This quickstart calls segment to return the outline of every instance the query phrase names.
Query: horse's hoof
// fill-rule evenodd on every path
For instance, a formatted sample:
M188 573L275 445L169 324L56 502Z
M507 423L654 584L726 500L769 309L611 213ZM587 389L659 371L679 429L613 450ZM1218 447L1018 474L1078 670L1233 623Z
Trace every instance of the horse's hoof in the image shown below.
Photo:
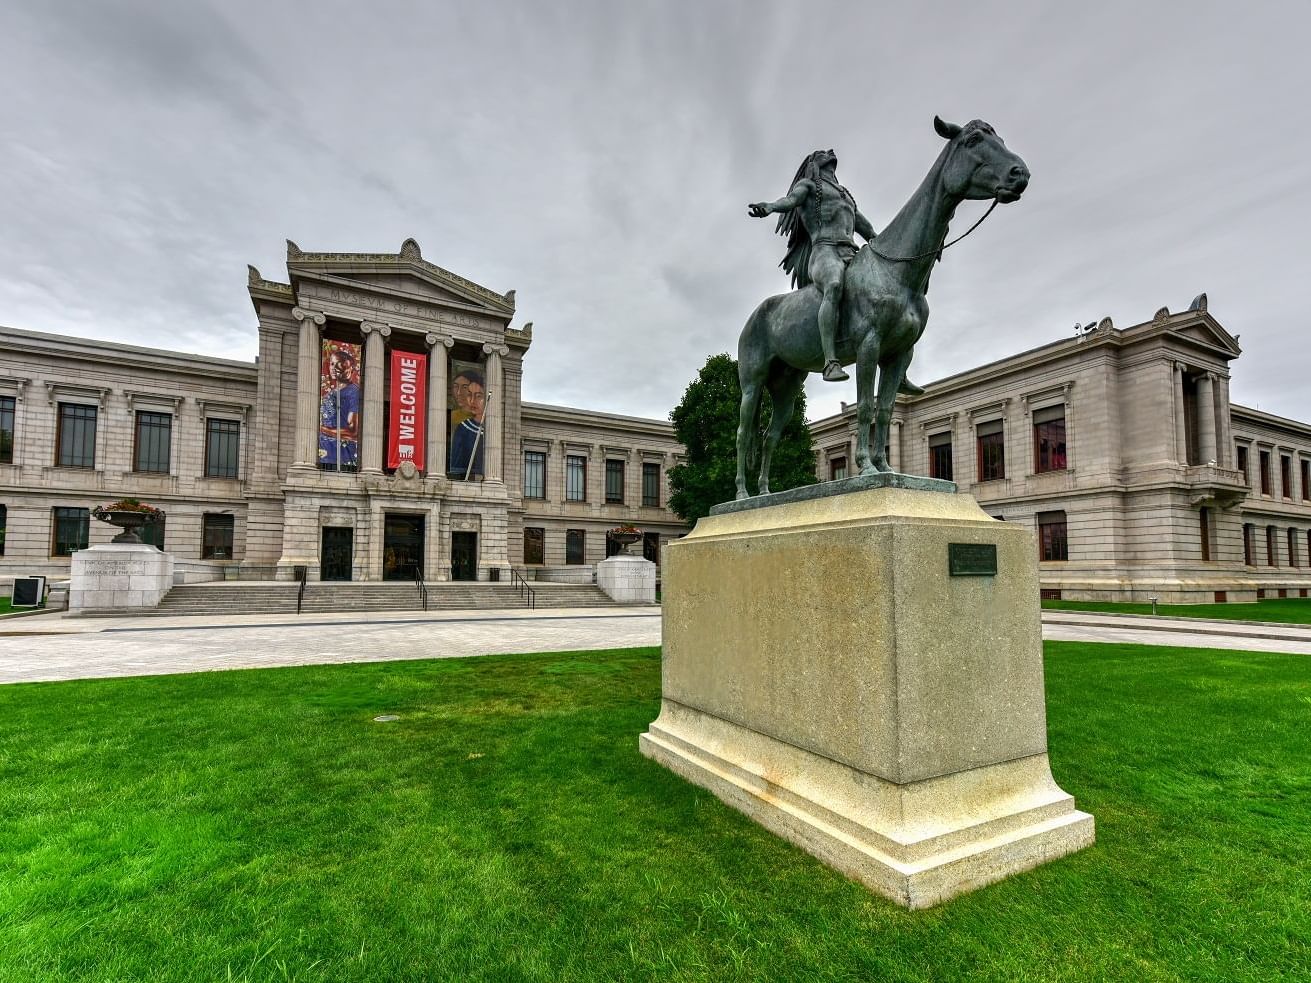
M736 493L735 500L739 501L744 500L751 497L746 491L741 491L741 490Z

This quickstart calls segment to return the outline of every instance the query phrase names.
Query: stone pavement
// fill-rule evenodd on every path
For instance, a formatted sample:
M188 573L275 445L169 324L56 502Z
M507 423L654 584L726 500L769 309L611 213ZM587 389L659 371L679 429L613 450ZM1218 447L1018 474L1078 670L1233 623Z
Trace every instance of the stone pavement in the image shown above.
M460 657L493 654L654 646L660 643L660 608L638 607L617 609L553 609L546 611L401 612L339 615L255 615L228 617L68 618L58 614L0 620L0 683L195 672L227 669Z
M393 612L328 615L269 615L124 618L70 618L58 613L0 620L0 683L197 672L227 669L476 656L482 654L581 650L660 645L661 628L658 606L537 611ZM1269 651L1311 655L1311 626L1104 615L1079 612L1043 612L1044 639Z

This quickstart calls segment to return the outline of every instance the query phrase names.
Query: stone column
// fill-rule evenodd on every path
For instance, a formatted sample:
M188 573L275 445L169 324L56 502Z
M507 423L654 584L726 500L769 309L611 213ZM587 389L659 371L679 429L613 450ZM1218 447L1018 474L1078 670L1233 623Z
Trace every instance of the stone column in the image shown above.
M297 401L294 468L316 468L317 461L320 397L319 393L321 352L320 330L326 322L325 314L294 307L292 311L293 316L300 324L298 352Z
M894 472L902 473L902 450L901 443L903 420L893 418L890 425L890 455L889 462Z
M602 444L592 444L588 457L586 480L586 493L589 510L593 513L599 513L605 506L604 490L605 486L605 461L606 457Z
M1220 466L1227 469L1233 469L1235 465L1231 418L1229 380L1228 376L1219 376L1217 382L1217 392L1218 454L1217 460Z
M1175 424L1175 442L1176 460L1185 467L1188 463L1187 444L1187 431L1183 388L1184 376L1184 364L1176 361L1173 368L1173 397Z
M1200 463L1204 464L1217 460L1217 436L1214 394L1214 373L1206 372L1198 379L1198 409L1199 419L1198 426Z
M368 474L381 474L383 447L384 371L385 341L392 331L389 326L375 322L362 322L360 329L365 337L363 411L362 472Z
M509 353L508 345L483 344L483 350L487 355L487 386L488 396L484 438L486 442L484 468L486 481L503 481L503 457L504 413L507 405L504 396L504 375L501 359Z
M430 333L424 336L429 350L429 367L427 421L426 475L430 477L446 475L446 403L448 396L448 353L454 342L452 337Z

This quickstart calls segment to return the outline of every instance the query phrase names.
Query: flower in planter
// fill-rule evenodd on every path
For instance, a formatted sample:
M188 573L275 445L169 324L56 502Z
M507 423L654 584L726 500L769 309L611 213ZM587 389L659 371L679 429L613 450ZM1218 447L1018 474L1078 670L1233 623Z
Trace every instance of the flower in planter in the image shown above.
M642 531L638 528L630 524L622 524L608 531L613 535L642 535Z
M143 514L151 519L156 519L163 515L162 510L158 509L133 498L124 498L110 504L99 506L92 510L92 515L99 519L103 519L114 512L131 512Z

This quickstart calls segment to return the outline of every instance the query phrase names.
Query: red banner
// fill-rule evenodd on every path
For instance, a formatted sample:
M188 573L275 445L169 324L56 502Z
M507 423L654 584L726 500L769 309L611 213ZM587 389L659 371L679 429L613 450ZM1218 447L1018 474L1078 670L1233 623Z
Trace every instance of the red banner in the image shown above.
M424 467L426 403L426 385L427 355L395 350L391 353L390 411L387 448L387 467L395 469L404 461L410 461L421 471Z

